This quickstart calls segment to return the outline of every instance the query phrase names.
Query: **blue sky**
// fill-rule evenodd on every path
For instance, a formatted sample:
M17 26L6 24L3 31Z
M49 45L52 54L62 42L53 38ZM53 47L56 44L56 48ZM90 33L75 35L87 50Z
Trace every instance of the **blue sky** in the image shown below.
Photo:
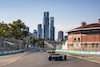
M25 25L29 26L30 30L30 32L33 32L34 29L37 29L37 24L42 24L43 22L43 12L48 11L49 11L50 17L54 16L55 28L56 32L55 31L56 35L55 33L56 38L56 40L58 35L57 32L61 30L65 32L76 27L80 26L82 21L88 22L86 23L88 24L93 23L97 23L100 18L100 0L0 0L0 22L4 21L6 23L12 23L12 22L17 20L20 19L25 23Z

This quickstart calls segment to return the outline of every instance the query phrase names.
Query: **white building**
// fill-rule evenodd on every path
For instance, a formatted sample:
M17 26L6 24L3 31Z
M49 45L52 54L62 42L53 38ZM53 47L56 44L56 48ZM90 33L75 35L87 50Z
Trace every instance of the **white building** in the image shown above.
M67 42L68 41L64 41L62 45L62 49L65 50L67 50L68 47Z

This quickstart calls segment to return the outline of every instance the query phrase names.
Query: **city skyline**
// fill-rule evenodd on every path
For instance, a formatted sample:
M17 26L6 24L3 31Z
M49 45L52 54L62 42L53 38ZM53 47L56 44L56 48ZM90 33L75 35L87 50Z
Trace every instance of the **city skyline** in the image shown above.
M100 5L100 0L49 0L51 1L47 0L41 0L43 1L39 0L16 0L18 1L14 0L0 0L0 6L1 10L0 13L1 17L0 18L0 22L4 21L4 22L8 24L8 23L12 23L12 22L17 20L20 19L25 23L25 25L29 27L30 29L31 34L35 28L36 30L37 28L37 24L42 24L43 22L43 12L47 11L50 12L50 16L52 16L53 15L55 19L55 39L57 39L59 29L60 30L61 30L65 32L69 30L79 26L81 26L81 22L85 21L86 22L89 24L98 22L97 19L100 19L100 13L99 15L100 11L99 7ZM65 33L63 34L67 35Z

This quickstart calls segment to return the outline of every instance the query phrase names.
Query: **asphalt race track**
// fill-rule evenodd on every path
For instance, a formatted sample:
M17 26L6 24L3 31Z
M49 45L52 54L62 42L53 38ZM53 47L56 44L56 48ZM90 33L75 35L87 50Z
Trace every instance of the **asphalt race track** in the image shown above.
M66 61L48 61L48 57L50 54L46 52L41 51L39 52L30 51L23 56L11 63L6 65L0 66L3 67L100 67L100 64L98 64L91 62L76 58L72 57L67 57L68 60ZM24 54L23 52L22 54ZM12 58L11 56L10 58Z

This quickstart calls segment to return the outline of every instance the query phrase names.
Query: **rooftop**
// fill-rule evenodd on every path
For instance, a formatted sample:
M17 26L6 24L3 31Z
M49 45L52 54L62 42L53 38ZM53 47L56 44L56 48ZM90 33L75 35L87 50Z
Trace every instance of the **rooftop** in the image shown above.
M100 27L100 24L96 23L92 23L94 24L90 24L82 26L75 28L76 29L80 29L87 28L91 28Z
M86 25L86 24L86 22L83 22L82 21L82 25L79 27L72 29L66 32L76 31L81 30L85 30L96 29L100 29L100 20L99 18L99 23L95 23L89 24ZM85 23L85 24L84 26L83 23L84 24Z

